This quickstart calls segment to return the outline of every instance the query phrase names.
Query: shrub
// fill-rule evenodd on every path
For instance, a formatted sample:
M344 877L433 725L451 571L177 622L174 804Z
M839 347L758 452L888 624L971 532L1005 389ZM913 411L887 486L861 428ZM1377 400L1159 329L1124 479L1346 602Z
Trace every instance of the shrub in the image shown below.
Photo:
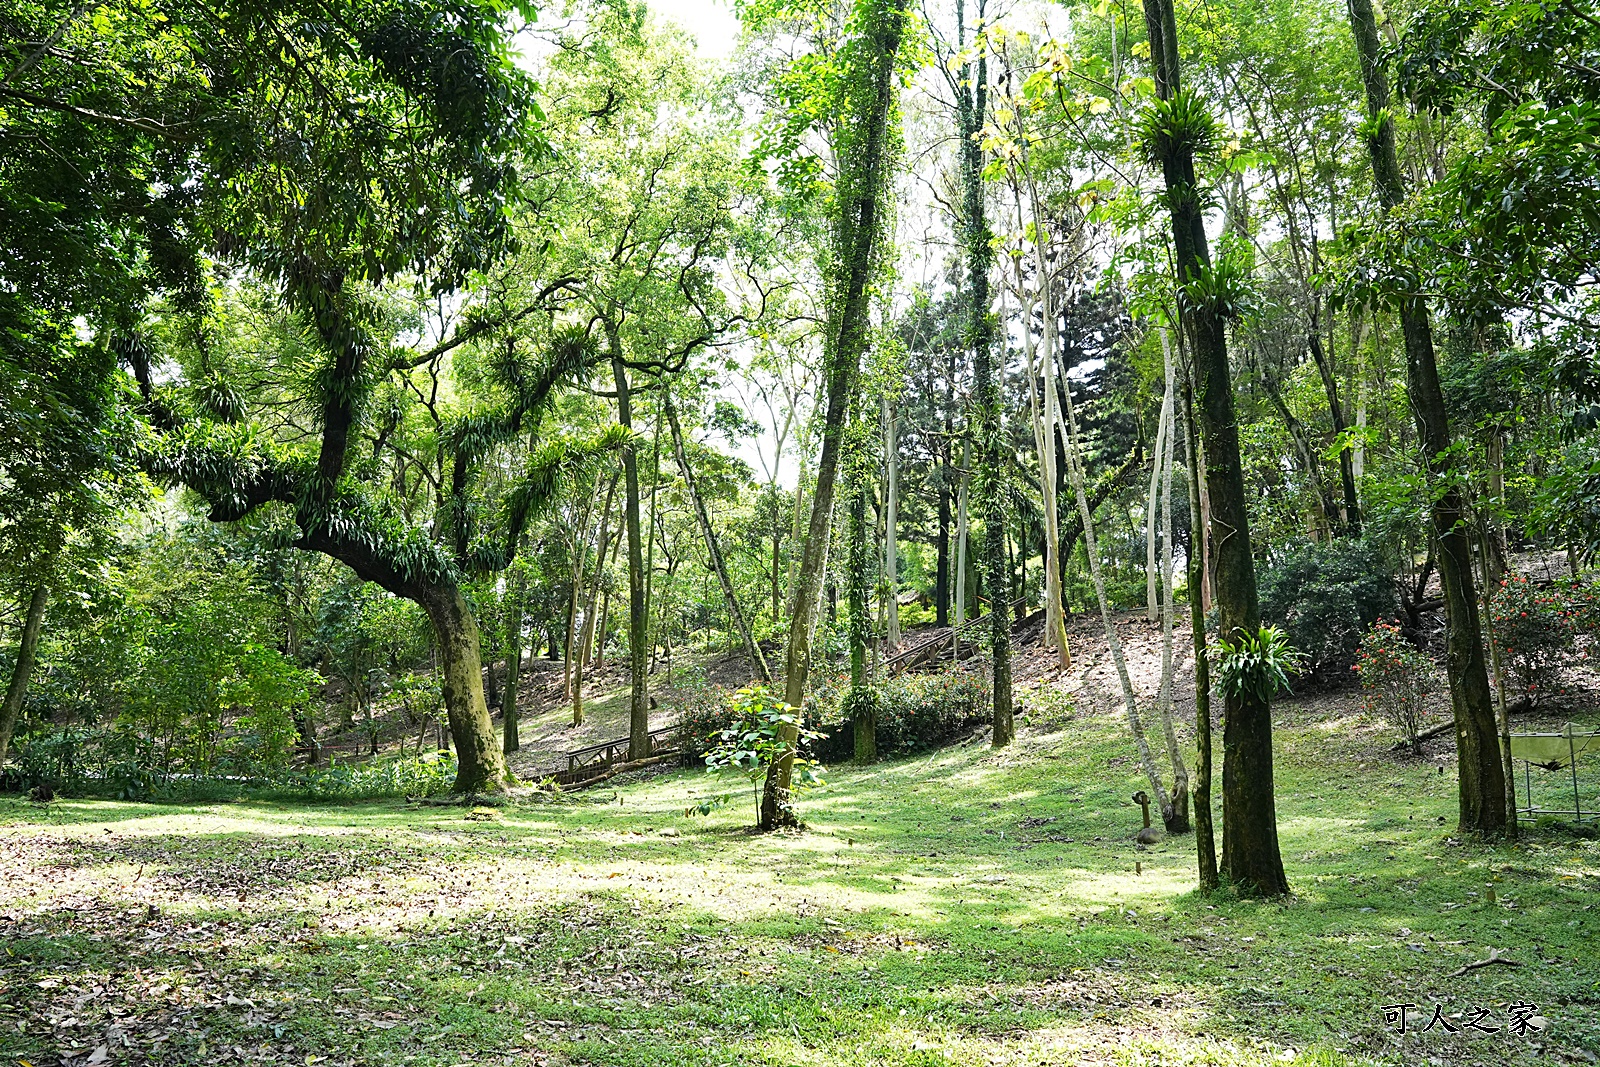
M719 735L733 723L734 716L727 689L703 682L682 688L678 712L674 722L676 741L686 765L702 765L705 756L714 746Z
M1262 621L1281 627L1292 646L1305 654L1306 660L1295 672L1300 678L1321 685L1337 684L1348 678L1364 633L1376 620L1393 615L1396 605L1389 564L1376 546L1361 540L1341 539L1295 547L1267 565L1259 577Z
M980 672L956 668L929 674L908 674L889 679L878 688L876 739L880 758L934 748L952 742L990 719L990 681ZM848 710L843 703L846 692L829 704L828 739L816 743L815 752L821 758L832 761L850 759L853 754L853 735Z
M1364 702L1368 712L1379 716L1395 727L1414 755L1421 755L1419 735L1425 712L1425 699L1432 687L1431 662L1403 636L1399 624L1378 620L1363 637L1354 666L1364 693Z
M1495 639L1508 687L1535 704L1545 697L1561 690L1561 671L1575 658L1578 617L1581 613L1574 590L1555 586L1543 589L1537 587L1525 577L1513 574L1506 577L1489 601Z
M277 789L292 795L319 800L355 800L444 795L452 790L457 772L455 755L450 752L430 752L423 755L354 764L337 763L325 768L304 771L284 778Z

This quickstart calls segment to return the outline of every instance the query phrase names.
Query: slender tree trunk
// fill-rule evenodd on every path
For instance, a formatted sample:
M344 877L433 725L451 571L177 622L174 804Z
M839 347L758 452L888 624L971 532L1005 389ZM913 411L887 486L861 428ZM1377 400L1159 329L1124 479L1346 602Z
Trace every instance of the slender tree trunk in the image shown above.
M32 673L49 593L48 585L41 582L34 587L29 596L15 662L0 713L0 770L2 770Z
M812 509L791 611L785 674L785 700L794 707L802 706L811 663L814 623L830 537L840 449L868 336L869 290L881 240L896 76L895 65L905 27L907 0L856 0L867 38L849 44L854 69L846 76L857 83L848 98L857 113L838 116L839 174L835 208L833 248L835 281L828 299L826 357L826 413ZM799 733L792 726L782 732L789 753L772 765L763 792L760 825L766 829L799 823L791 802L794 747Z
M1437 368L1427 304L1419 295L1402 299L1400 314L1407 358L1408 391L1416 420L1425 464L1432 483L1430 517L1438 548L1438 565L1447 613L1447 671L1457 735L1460 831L1496 835L1506 824L1506 786L1486 665L1473 576L1471 538L1451 453L1452 440ZM1379 200L1386 212L1395 210L1405 198L1404 182L1396 157L1388 82L1380 61L1377 24L1371 0L1348 0L1348 9L1361 67L1371 131L1367 139Z
M583 697L584 671L589 659L589 651L596 625L596 612L600 581L603 575L610 536L609 519L618 480L614 475L609 483L601 511L596 553L596 564L590 584L590 591L583 608L583 621L576 634L570 653L572 665L571 697L572 725L577 726L584 722L584 701Z
M1066 632L1061 559L1060 512L1057 491L1059 484L1055 428L1059 418L1056 348L1057 330L1052 277L1046 243L1048 228L1042 213L1036 186L1030 174L1028 182L1034 225L1039 294L1044 310L1040 351L1039 390L1042 397L1042 413L1033 393L1034 370L1032 326L1034 303L1024 284L1020 257L1014 262L1019 297L1023 302L1023 335L1030 382L1030 408L1033 414L1036 447L1040 468L1041 500L1044 516L1045 623L1044 645L1057 651L1057 670L1071 670L1070 648ZM1021 201L1018 192L1018 216L1021 223Z
M579 634L582 609L581 604L585 558L587 551L588 524L594 501L593 496L582 506L571 544L572 557L569 575L570 588L563 637L563 693L570 702L573 695L579 667L578 658L581 652ZM582 710L579 702L572 726L582 725ZM597 474L594 491L598 492L599 478Z
M740 638L747 658L756 670L762 682L770 684L772 678L766 662L746 620L729 576L709 514L696 482L685 451L680 424L669 393L664 391L662 399L665 415L669 425L674 456L681 472L706 545L709 559L719 583L730 619Z
M1256 636L1261 625L1248 525L1248 514L1224 324L1218 309L1204 299L1189 301L1186 295L1211 268L1192 151L1187 140L1177 138L1169 143L1161 161L1170 210L1181 310L1195 364L1201 429L1206 441L1206 456L1221 636L1233 641ZM1270 705L1258 696L1247 692L1228 696L1224 729L1222 874L1243 892L1272 896L1288 893L1276 828ZM1143 0L1158 97L1168 102L1179 93L1179 63L1173 0Z
M953 626L958 628L965 623L970 594L968 586L967 561L969 536L968 491L969 475L968 440L964 433L962 440L961 469L957 503L956 578L954 592Z
M1157 460L1161 475L1161 585L1162 667L1157 702L1158 711L1174 777L1169 803L1174 817L1166 826L1169 833L1183 833L1189 831L1189 775L1176 734L1173 718L1174 688L1174 636L1173 581L1172 478L1176 436L1174 398L1176 385L1173 355L1168 335L1163 328L1162 335L1165 385L1161 418L1164 425L1163 445Z
M1263 390L1282 420L1293 444L1297 458L1311 486L1315 517L1314 534L1324 539L1331 534L1333 509L1332 502L1322 478L1316 450L1304 425L1292 412L1282 396L1277 383L1262 375Z
M452 791L461 794L501 792L505 789L506 770L500 742L495 733L484 698L479 630L468 603L458 587L451 585L430 589L418 599L432 622L437 641L438 663L450 734L455 743L459 771Z
M937 513L936 573L934 598L935 606L935 625L941 628L950 624L951 586L951 496L948 485L951 466L947 461L944 465L946 478L942 481L938 490Z
M1519 830L1513 758L1511 752L1510 724L1504 677L1491 602L1491 582L1487 574L1492 566L1489 540L1491 534L1481 509L1478 514L1478 531L1481 563L1485 576L1482 601L1486 634L1494 680L1494 687L1499 726L1506 809L1506 835L1513 840L1519 838Z
M1357 431L1351 456L1353 477L1358 487L1364 476L1365 462L1365 442L1368 425L1368 367L1363 353L1367 319L1359 307L1356 312L1356 322L1352 330L1352 369L1356 399L1355 427Z
M1204 473L1195 421L1191 376L1185 359L1183 386L1184 424L1190 505L1190 544L1187 566L1194 666L1195 714L1197 758L1193 793L1199 884L1202 891L1208 893L1218 888L1220 883L1215 845L1211 792L1212 777L1211 692L1206 626L1206 609L1200 594L1204 590L1207 528L1200 505L1200 488Z
M649 757L648 650L648 620L645 590L644 558L637 456L635 446L631 442L623 447L625 523L628 541L630 666L631 680L629 706L629 760L640 760ZM611 340L613 374L618 400L619 424L629 430L632 426L631 397L626 367L620 353L620 344L614 333Z
M898 556L897 533L898 481L898 461L896 437L897 415L886 395L882 401L882 414L885 450L885 502L884 506L885 582L886 641L891 648L898 648L901 642L901 633L898 602Z
M857 468L850 477L847 534L847 588L851 681L849 701L856 762L874 762L877 757L876 732L876 703L867 672L868 630L868 547L870 543L866 520L868 484L858 459L851 464ZM858 426L857 435L865 437L865 429Z
M1308 345L1323 384L1335 436L1343 438L1348 427L1331 360L1324 350L1318 331L1318 315L1313 315L1308 337ZM1343 496L1343 529L1346 534L1358 536L1361 530L1362 520L1357 490L1353 448L1347 439L1342 446L1339 455L1341 484Z
M507 621L507 667L502 701L503 717L502 752L508 754L520 750L518 700L519 696L524 620L526 609L526 582L519 577L515 577L508 598L511 603Z
M1162 458L1165 453L1169 431L1167 419L1170 409L1170 396L1164 396L1158 419L1157 431L1152 456L1152 468L1147 497L1145 520L1147 596L1147 620L1155 623L1160 617L1160 602L1157 591L1157 579L1158 503L1162 470Z
M1069 388L1066 395L1064 424L1060 428L1065 439L1069 479L1077 501L1090 577L1095 589L1105 637L1120 683L1126 716L1152 796L1157 800L1164 824L1170 829L1175 825L1176 815L1171 796L1162 785L1161 775L1145 733L1137 696L1131 681L1122 644L1111 613L1102 564L1099 556L1095 526L1087 495L1075 409Z

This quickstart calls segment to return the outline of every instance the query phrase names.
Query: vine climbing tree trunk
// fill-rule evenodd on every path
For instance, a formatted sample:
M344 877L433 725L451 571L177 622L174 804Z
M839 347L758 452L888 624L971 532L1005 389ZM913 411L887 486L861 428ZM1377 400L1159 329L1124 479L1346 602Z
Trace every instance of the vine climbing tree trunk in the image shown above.
M978 413L978 485L984 523L983 572L991 600L992 711L993 715L992 745L997 748L1010 744L1015 734L1011 680L1010 643L1011 617L1007 605L1010 582L1006 558L1005 445L1001 428L1001 382L995 366L995 332L990 306L990 274L994 256L990 232L986 220L982 157L978 136L987 118L987 55L981 47L968 61L955 86L962 194L962 246L968 302L965 340L974 357L974 392ZM966 49L965 4L957 0L958 48ZM978 0L978 24L983 22L984 1Z
M1437 563L1447 609L1447 673L1456 730L1459 770L1459 826L1464 833L1500 834L1507 822L1506 785L1487 670L1473 573L1472 540L1451 449L1452 441L1436 360L1427 303L1420 295L1402 296L1399 309L1407 361L1407 385L1431 490L1430 522L1438 546ZM1368 115L1367 142L1379 201L1386 212L1395 210L1405 198L1405 185L1396 154L1388 81L1382 66L1377 23L1371 0L1348 0L1348 10L1360 64Z
M1181 319L1188 335L1195 368L1200 427L1204 439L1210 502L1210 540L1215 556L1215 595L1220 617L1219 636L1232 641L1256 637L1261 626L1224 318L1220 309L1204 296L1188 297L1204 290L1211 268L1193 149L1196 131L1187 125L1198 120L1213 121L1198 102L1182 95L1173 0L1144 0L1143 5L1155 76L1158 121L1169 133L1152 139L1163 173L1171 220ZM1245 893L1276 897L1288 892L1276 827L1270 704L1251 686L1227 695L1224 730L1222 874Z
M813 631L828 551L841 446L856 389L861 358L867 346L870 290L885 226L888 163L892 155L892 118L895 108L895 69L907 21L907 0L857 0L854 21L860 32L840 49L840 102L833 131L837 162L825 347L826 398L822 445L801 564L792 601L785 674L785 701L796 707L802 706L811 663ZM765 829L799 824L791 802L794 748L798 741L798 730L787 726L782 734L789 752L771 766L763 792L760 825Z

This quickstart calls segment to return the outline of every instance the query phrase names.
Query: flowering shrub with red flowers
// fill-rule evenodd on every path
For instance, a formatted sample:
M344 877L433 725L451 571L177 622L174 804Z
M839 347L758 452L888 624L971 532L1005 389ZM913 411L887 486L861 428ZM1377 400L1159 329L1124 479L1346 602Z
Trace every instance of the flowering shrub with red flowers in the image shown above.
M1397 729L1414 754L1421 755L1419 736L1425 715L1425 700L1432 687L1432 663L1406 639L1396 623L1378 619L1364 635L1357 653L1354 669L1360 679L1367 711L1383 718Z
M1509 574L1490 598L1491 621L1509 696L1515 694L1533 703L1563 692L1562 671L1576 660L1579 617L1593 610L1581 607L1581 587L1537 586L1525 576Z

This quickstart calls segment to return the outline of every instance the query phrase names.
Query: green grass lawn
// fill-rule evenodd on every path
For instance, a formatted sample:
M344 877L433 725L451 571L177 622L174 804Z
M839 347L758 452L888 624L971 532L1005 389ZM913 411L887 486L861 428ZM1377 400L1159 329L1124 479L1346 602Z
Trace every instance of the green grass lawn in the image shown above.
M764 837L747 832L754 808L742 784L687 770L547 803L483 810L405 805L145 805L92 801L0 801L0 1063L655 1064L1261 1064L1594 1062L1600 1041L1600 843L1544 829L1509 847L1454 841L1454 769L1392 759L1379 736L1284 707L1278 739L1279 829L1295 897L1284 904L1198 896L1190 836L1138 853L1128 838L1139 827L1132 746L1115 723L1081 716L1031 730L1003 757L975 744L866 769L835 767L829 786L802 801L808 832ZM1420 1033L1436 1007L1456 1027L1483 1009L1498 1032ZM1546 1030L1508 1033L1507 1008L1534 1004ZM682 814L695 797L734 790L735 800L705 818ZM1404 1037L1384 1025L1382 1007L1413 1003ZM1516 962L1450 976L1497 949Z

